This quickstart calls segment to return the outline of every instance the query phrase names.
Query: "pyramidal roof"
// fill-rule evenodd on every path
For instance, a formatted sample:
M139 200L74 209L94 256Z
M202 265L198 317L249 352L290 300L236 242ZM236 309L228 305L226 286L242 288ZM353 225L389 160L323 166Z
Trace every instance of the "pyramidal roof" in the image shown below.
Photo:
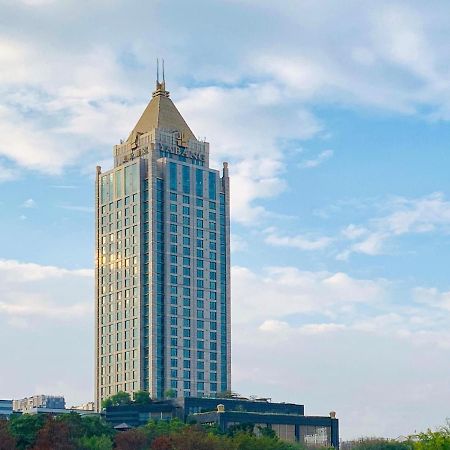
M176 130L181 132L183 141L189 141L189 139L196 139L193 133L170 98L169 97L169 92L165 90L165 82L156 82L156 89L152 94L152 98L137 123L128 137L127 142L134 142L138 135L149 132L156 128L162 128L170 130Z

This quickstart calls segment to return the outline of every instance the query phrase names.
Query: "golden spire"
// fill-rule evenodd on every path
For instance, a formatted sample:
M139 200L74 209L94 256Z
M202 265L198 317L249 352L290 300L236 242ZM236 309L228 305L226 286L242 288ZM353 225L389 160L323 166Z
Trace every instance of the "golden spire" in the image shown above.
M164 60L162 60L162 81L159 80L159 59L157 59L157 66L156 89L152 94L152 98L140 118L127 140L127 142L134 142L137 136L151 131L156 128L160 128L173 131L179 131L186 142L190 139L196 139L194 135L172 101L169 97L169 93L165 87L165 79Z

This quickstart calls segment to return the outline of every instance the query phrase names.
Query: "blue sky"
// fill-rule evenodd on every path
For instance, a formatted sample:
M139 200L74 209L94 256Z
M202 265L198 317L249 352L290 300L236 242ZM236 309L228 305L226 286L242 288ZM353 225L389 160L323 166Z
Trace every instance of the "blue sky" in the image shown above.
M0 399L42 393L65 394L69 405L93 399L93 183L96 164L106 169L112 165L112 146L128 135L148 101L154 86L155 57L165 57L167 85L172 97L196 135L209 140L214 168L229 160L232 177L232 215L233 389L247 395L272 396L274 400L305 403L308 414L323 414L337 410L343 438L376 434L393 437L444 424L450 401L450 284L449 280L450 218L449 140L450 136L450 50L447 45L449 5L445 1L374 2L234 0L181 2L99 0L82 3L71 0L0 0L0 340L3 349L0 365Z

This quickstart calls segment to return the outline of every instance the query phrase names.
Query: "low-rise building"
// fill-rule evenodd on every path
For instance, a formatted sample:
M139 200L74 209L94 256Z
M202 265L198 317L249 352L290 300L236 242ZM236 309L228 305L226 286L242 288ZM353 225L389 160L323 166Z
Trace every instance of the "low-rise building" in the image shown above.
M185 397L161 401L153 401L144 405L133 404L106 408L103 413L107 421L114 426L123 425L134 427L143 425L151 419L161 420L169 420L175 418L188 422L194 421L203 424L215 424L225 431L237 426L252 426L256 434L261 433L262 428L271 428L282 441L301 443L307 447L339 446L339 433L338 420L333 412L326 416L305 416L304 405L289 403L280 403L272 402L267 399L253 400L242 398L207 398Z
M114 427L125 424L131 427L137 427L145 424L150 420L170 420L176 418L183 419L183 412L178 409L170 399L166 401L153 401L148 404L135 404L107 407L103 412L105 419Z
M94 402L88 402L77 406L73 406L69 409L75 410L84 411L93 411L95 410L95 406Z
M38 408L55 409L65 409L65 400L63 396L41 395L35 395L33 396L13 401L13 410L17 412L27 412L30 410Z
M11 400L0 400L0 418L7 418L12 414L13 410L13 401Z
M222 431L226 431L233 427L244 425L249 425L253 426L253 431L257 434L262 433L263 428L268 428L274 431L278 438L284 441L295 443L300 443L308 447L327 447L332 446L337 448L339 443L338 423L338 419L332 416L308 416L296 414L288 414L269 412L228 411L219 403L217 411L211 412L195 413L188 418L194 420L198 423L203 424L217 425Z
M34 407L36 408L30 408L25 411L17 412L15 413L20 414L45 414L55 416L63 414L75 413L84 416L99 416L100 414L96 412L91 410L87 410L59 408Z

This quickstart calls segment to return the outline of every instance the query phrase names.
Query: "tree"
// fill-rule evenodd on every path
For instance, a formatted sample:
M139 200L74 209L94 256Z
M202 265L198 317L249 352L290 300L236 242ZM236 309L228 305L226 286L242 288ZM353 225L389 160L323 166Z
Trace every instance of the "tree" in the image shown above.
M231 441L224 436L219 436L211 434L205 433L201 427L195 426L184 428L182 431L171 436L171 439L173 443L173 449L192 450L238 450Z
M224 391L217 393L216 398L238 398L242 396L238 393L228 390L229 391Z
M114 430L111 425L102 418L97 416L84 416L81 421L82 431L83 435L88 437L99 436L103 436L112 437L114 433Z
M238 450L286 450L303 449L303 447L296 444L291 444L280 440L274 439L270 437L257 437L253 435L243 432L241 432L236 434L230 439L234 446L229 448L232 448Z
M8 426L8 422L5 420L0 420L0 450L12 450L16 449L16 445L17 443L15 438L11 433Z
M151 448L151 450L172 450L173 448L173 441L171 437L170 436L166 436L162 435L164 436L160 436L153 440Z
M401 442L380 438L363 438L356 441L353 441L343 445L342 448L347 447L353 450L412 450L413 448L411 444L407 442Z
M238 424L232 425L228 428L227 432L229 436L233 436L238 433L243 433L248 434L252 436L254 436L254 424L248 423L240 423Z
M105 435L98 436L89 436L91 437L85 436L79 438L77 442L79 450L112 450L113 446L112 440L109 436Z
M83 424L82 417L78 414L74 412L70 412L70 413L57 416L55 419L56 420L66 425L67 426L71 437L75 439L80 437L84 435Z
M33 450L54 450L56 444L58 449L59 450L76 450L76 445L75 445L70 432L70 426L62 421L54 419L52 416L48 416L44 425L37 434L35 446L33 446Z
M169 389L164 392L164 397L168 399L175 398L177 394L176 395L176 391L172 389Z
M116 450L145 450L149 449L150 441L143 429L133 429L127 431L119 432L115 437L115 446Z
M261 436L269 438L276 440L278 440L278 438L274 430L271 428L270 427L258 426L257 428Z
M149 440L152 441L156 438L160 436L168 436L182 431L186 426L181 420L177 419L173 419L169 421L161 420L157 421L155 420L151 420L145 425L142 428Z
M450 450L450 421L447 419L447 425L440 428L436 431L427 430L427 432L421 433L414 437L416 441L414 447L415 450Z
M102 401L102 409L112 406L118 406L131 404L131 398L129 393L122 391L120 391L108 398Z
M113 402L112 402L111 398L107 398L103 400L102 399L101 405L102 409L107 409L105 408L111 407L113 406Z
M135 404L148 404L152 401L151 400L149 392L145 391L138 391L133 393L133 400Z
M9 421L9 428L11 433L16 440L17 444L16 445L19 450L21 450L32 447L36 440L36 437L38 432L44 424L46 420L45 416L39 415L21 414L23 415L12 415Z

